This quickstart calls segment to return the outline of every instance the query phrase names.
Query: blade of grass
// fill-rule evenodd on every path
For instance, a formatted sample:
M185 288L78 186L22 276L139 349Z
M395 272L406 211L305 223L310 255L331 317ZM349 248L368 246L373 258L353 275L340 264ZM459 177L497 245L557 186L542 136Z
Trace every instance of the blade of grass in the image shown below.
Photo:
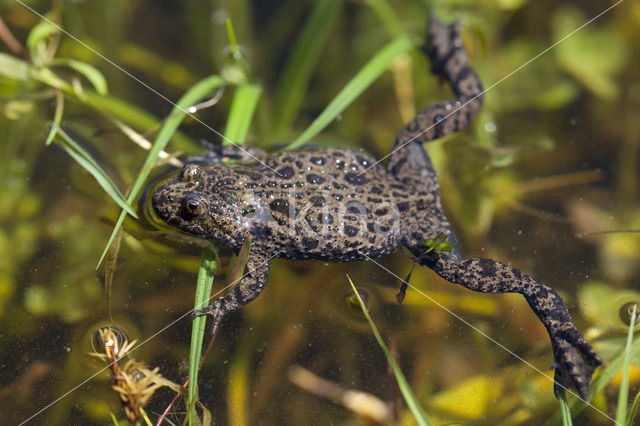
M638 392L635 397L627 418L625 424L627 426L633 426L638 406L640 402L640 392Z
M106 95L108 91L107 81L101 72L93 66L84 62L76 60L63 58L59 58L52 61L52 65L59 65L66 66L85 76L88 81L92 84L98 94L102 95Z
M389 65L397 56L407 52L412 48L413 44L411 40L407 37L399 37L389 43L380 50L345 86L318 117L314 120L308 128L286 148L287 150L296 148L307 142L318 134L334 120L348 106L387 69Z
M138 217L135 211L108 176L100 167L94 159L80 146L61 128L53 124L59 137L58 142L61 147L82 167L89 172L108 195L127 213L136 218Z
M567 402L565 392L561 390L560 396L559 394L562 417L563 426L572 426L571 410Z
M201 99L209 95L220 86L225 83L224 79L215 75L206 78L197 83L183 95L171 112L169 117L164 123L154 142L153 146L149 152L133 185L127 199L130 203L134 201L143 185L151 170L153 163L157 161L160 152L164 149L182 121L186 113L186 109ZM110 237L98 263L97 268L101 264L118 231L124 220L126 214L123 210L119 216Z
M227 139L223 140L223 145L227 145L231 143L230 141L237 141L242 144L246 139L253 116L256 107L263 89L259 85L246 83L237 86L229 114L225 131L225 135Z
M193 424L193 418L195 407L195 401L197 397L197 392L198 374L205 328L206 322L206 316L200 316L193 319L191 342L190 347L189 370L188 397L187 406L189 410L189 424ZM205 248L202 253L202 257L197 280L194 308L196 310L206 307L209 303L214 276L214 271L217 263L215 252L209 248Z
M18 58L4 52L0 52L0 75L11 79L24 81L28 81L31 65L26 61Z
M27 46L30 53L30 57L34 64L38 67L45 65L49 58L48 55L47 42L50 38L50 36L60 34L60 30L55 26L46 20L40 22L32 29L27 37Z
M633 304L630 308L630 321L626 344L623 354L623 362L621 384L620 382L618 402L616 413L616 421L621 424L624 424L627 416L627 412L629 384L629 366L631 358L630 354L632 345L634 328L636 324L637 310L638 305Z
M58 28L49 22L44 19L34 26L28 34L26 44L29 49L35 48L37 44L46 40L50 36L54 34L59 34L60 32L59 28Z
M248 72L247 63L243 56L236 39L235 33L231 19L227 18L225 22L227 34L232 61L227 62L220 70L220 74L228 80L238 86L247 83L248 79Z
M234 140L240 144L245 142L249 127L259 98L262 90L260 86L252 84L242 84L237 87L232 104L225 133L225 137L229 140ZM197 381L204 334L205 317L198 317L193 321L191 344L189 374L188 397L187 405L189 412L188 418L190 425L194 424L194 403L197 398ZM203 270L202 266L210 250L205 248L203 252L201 266L197 284L195 306L200 306L204 300L208 301L211 293L211 286L205 278L200 276ZM232 271L231 277L232 283L241 278L248 259L251 241L249 236L241 248ZM211 282L214 276L211 272Z
M327 0L317 2L296 42L284 68L277 93L275 127L273 134L275 139L282 137L290 130L303 101L309 81L331 32L335 19L345 0Z
M231 20L227 18L225 22L229 44L231 49L232 57L237 60L241 58L241 53L240 53L235 35L235 33L233 29L233 25Z
M383 351L392 369L400 390L407 405L411 411L418 425L423 426L431 425L431 423L412 390L398 365L388 349L382 338L356 288L348 275L347 277L354 293L379 345Z
M53 123L50 130L45 143L46 147L50 145L54 138L60 125L63 113L64 107L64 97L61 91L57 90L55 91L56 99L56 106Z

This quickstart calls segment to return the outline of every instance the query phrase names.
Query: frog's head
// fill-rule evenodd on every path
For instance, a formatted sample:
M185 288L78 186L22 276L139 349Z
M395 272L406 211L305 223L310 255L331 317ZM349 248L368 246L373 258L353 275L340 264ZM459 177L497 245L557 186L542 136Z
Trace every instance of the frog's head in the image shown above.
M165 222L183 231L193 234L216 239L224 243L230 243L229 238L234 239L242 226L241 208L233 197L229 197L228 191L223 190L231 183L224 169L213 169L207 168L206 173L198 164L187 164L180 173L166 180L155 189L152 198L152 206L157 215Z

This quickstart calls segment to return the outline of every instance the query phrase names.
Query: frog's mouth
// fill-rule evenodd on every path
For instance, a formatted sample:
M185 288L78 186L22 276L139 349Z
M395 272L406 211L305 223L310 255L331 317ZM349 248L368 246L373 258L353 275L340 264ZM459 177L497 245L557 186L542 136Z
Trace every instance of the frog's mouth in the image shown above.
M175 181L178 173L174 171L155 177L146 187L138 203L138 211L147 223L154 228L159 229L166 229L170 215L166 208L160 208L162 202L159 196L162 189L165 184ZM162 205L168 205L166 199Z
M174 218L176 217L178 204L173 200L173 196L169 195L163 185L156 187L151 197L151 207L156 216L162 221L172 225L176 225Z

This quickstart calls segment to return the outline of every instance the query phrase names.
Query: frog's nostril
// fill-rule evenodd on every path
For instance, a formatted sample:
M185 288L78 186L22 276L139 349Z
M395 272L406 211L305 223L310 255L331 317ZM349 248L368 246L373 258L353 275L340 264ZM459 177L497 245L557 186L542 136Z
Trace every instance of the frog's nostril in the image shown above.
M158 206L162 205L167 201L167 197L164 193L158 192L157 191L153 194L152 198L152 202L154 206Z

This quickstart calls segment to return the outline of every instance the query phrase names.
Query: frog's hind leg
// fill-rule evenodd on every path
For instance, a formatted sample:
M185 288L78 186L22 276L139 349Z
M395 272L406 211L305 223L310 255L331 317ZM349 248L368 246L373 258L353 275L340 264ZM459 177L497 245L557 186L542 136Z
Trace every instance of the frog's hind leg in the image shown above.
M428 26L427 43L423 50L430 59L433 73L442 76L450 85L457 99L438 103L421 111L397 134L395 144L389 158L388 169L392 175L401 180L406 180L429 185L431 181L419 180L427 170L435 180L436 175L426 154L420 144L452 134L466 127L476 115L482 105L482 88L480 80L468 63L467 53L462 43L459 23L445 25L430 15Z
M211 334L215 335L224 317L254 300L262 291L266 285L271 259L260 254L262 251L253 247L249 255L246 268L246 272L236 286L227 294L223 297L212 302L205 308L195 311L193 316L208 315L212 316L212 323Z
M545 326L551 339L555 361L555 392L557 396L562 389L567 388L575 389L583 400L588 400L589 386L593 372L603 361L578 331L572 321L566 306L558 294L547 285L501 262L480 258L457 261L451 259L447 253L430 252L420 255L424 248L410 247L411 252L420 257L420 263L431 268L439 275L448 281L462 285L470 290L487 293L519 293L523 295L534 312Z
M445 25L430 15L428 26L427 42L424 50L430 59L433 73L440 75L451 84L456 99L438 103L421 111L397 134L395 144L389 158L388 173L407 187L413 190L419 205L428 207L419 210L417 214L401 218L406 229L404 243L410 247L424 240L444 234L455 247L450 257L455 260L459 258L456 240L442 209L436 173L422 143L452 134L466 127L479 111L482 103L482 88L479 78L469 65L467 55L462 42L459 23Z

